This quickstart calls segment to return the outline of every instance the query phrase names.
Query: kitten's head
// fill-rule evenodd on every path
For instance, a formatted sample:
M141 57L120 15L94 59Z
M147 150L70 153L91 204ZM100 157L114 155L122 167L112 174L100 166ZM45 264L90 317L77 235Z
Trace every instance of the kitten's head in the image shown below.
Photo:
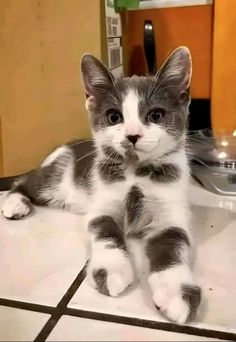
M84 55L81 64L82 74L86 95L86 108L90 114L91 126L96 143L99 148L106 146L110 147L124 157L134 156L141 161L152 158L156 159L160 158L164 155L177 147L183 138L186 126L190 100L191 56L189 50L185 47L180 47L172 53L154 77L140 77L134 76L130 78L123 78L115 80L110 71L99 61L91 55Z

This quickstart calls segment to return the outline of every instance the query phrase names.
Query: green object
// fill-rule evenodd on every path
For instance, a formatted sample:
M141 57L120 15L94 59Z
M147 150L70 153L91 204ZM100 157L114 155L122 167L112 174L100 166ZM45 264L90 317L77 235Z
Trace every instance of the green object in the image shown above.
M140 0L114 0L114 6L115 12L120 12L124 9L131 8L136 9L140 8L139 7Z

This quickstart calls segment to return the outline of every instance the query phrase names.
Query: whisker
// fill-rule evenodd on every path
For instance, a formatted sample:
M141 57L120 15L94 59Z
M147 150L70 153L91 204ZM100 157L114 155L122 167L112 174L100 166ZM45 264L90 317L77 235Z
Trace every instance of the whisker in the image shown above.
M79 161L80 161L88 157L94 155L92 154L97 154L95 153L97 152L94 151L90 152L87 154L76 160L73 164L74 167Z
M83 188L86 180L86 177L88 172L91 172L91 167L94 162L94 160L92 160L92 162L91 160L83 173L81 177L83 181L82 186Z

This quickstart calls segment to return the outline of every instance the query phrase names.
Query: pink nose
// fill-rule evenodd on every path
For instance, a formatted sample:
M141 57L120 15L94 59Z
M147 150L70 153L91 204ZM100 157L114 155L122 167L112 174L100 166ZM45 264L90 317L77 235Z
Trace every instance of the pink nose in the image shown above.
M135 145L138 139L142 137L139 135L128 135L127 138L133 145Z

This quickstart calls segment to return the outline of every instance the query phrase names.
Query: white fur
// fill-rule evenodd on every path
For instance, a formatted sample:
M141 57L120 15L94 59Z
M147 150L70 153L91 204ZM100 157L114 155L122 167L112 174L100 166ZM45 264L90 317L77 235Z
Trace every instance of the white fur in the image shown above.
M134 278L133 274L133 270L129 259L127 254L125 254L123 250L119 249L110 249L106 248L106 243L95 241L92 237L91 246L91 257L87 271L88 279L91 285L96 288L96 284L93 277L93 273L97 270L101 269L105 269L107 272L107 286L110 296L116 297L124 291L132 282Z
M195 285L193 281L192 275L187 265L184 264L182 265L175 266L163 271L156 273L151 274L148 278L149 285L153 294L153 300L156 306L159 307L161 312L170 320L181 324L186 322L189 315L189 311L190 309L183 297L181 289L181 285L185 284L190 285Z
M41 199L53 198L50 202L51 207L64 207L68 210L76 213L83 214L87 212L89 197L88 193L85 191L74 182L73 173L73 165L75 161L70 149L66 146L62 146L46 158L41 167L49 166L52 163L57 160L58 164L57 169L63 171L63 175L62 180L59 184L53 184L42 191L40 195Z
M137 93L134 89L131 88L123 100L122 105L122 111L125 122L124 129L124 136L133 135L138 135L142 136L142 124L139 118L139 97Z
M41 166L41 167L45 167L48 166L58 159L59 157L65 154L69 151L70 151L68 147L66 146L62 146L58 148L47 157L43 162Z
M19 219L20 218L27 215L30 211L30 206L26 204L22 201L23 198L27 198L19 193L10 193L7 197L3 204L2 210L2 214L7 218L12 218L16 215Z

